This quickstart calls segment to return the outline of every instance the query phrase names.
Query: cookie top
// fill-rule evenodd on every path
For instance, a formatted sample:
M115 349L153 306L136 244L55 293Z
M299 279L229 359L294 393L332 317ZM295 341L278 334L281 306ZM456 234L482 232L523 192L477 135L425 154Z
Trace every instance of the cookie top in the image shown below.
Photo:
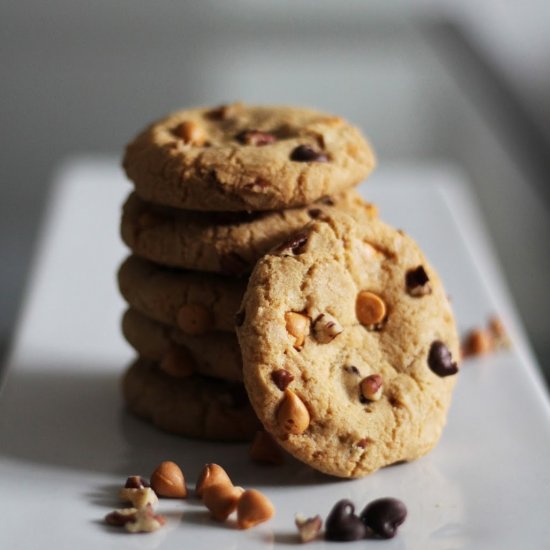
M123 208L121 224L121 235L124 242L136 255L163 265L188 269L215 272L234 276L249 273L256 261L277 243L315 218L335 209L361 213L365 210L376 216L376 208L363 201L355 190L350 190L332 198L326 197L308 206L276 211L249 213L203 213L156 206L142 200L134 193L129 196Z
M118 273L119 288L124 298L134 309L155 320L178 327L185 333L197 335L212 331L224 331L234 333L235 327L234 315L239 308L247 283L242 279L236 279L215 275L167 268L131 255L122 264Z
M168 432L195 438L219 441L248 441L252 439L259 427L259 422L250 405L242 384L230 384L196 376L180 379L175 379L162 373L153 362L141 359L135 361L126 372L122 380L122 389L124 398L129 409L138 416L151 421L159 428Z
M127 176L134 184L137 193L145 200L185 209L215 211L250 211L279 209L308 204L326 195L331 195L355 185L367 177L375 165L374 154L361 132L341 118L309 109L280 106L249 106L240 103L216 108L197 108L174 113L150 125L127 146L123 162Z
M459 343L452 312L440 279L411 238L376 219L355 220L345 214L333 212L330 216L317 220L259 261L252 273L239 315L240 326L237 330L243 356L244 381L253 407L267 430L293 455L323 472L342 477L360 477L397 461L414 459L428 452L438 440L444 425L456 377Z
M161 369L175 377L184 377L192 373L196 373L205 376L230 381L242 381L242 360L238 341L234 333L224 332L213 332L203 335L189 335L176 328L152 320L132 309L128 309L123 315L122 324L122 330L124 338L137 352L139 356L159 363Z

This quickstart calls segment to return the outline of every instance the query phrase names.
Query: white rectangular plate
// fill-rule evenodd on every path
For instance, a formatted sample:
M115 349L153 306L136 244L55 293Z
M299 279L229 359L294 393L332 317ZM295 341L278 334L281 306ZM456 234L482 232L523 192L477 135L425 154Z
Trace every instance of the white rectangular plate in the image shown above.
M121 338L118 324L123 305L115 286L115 270L125 252L117 236L120 207L128 188L116 164L111 159L79 159L61 170L44 226L37 257L0 398L0 548L97 549L117 548L267 548L295 544L294 513L325 516L337 500L350 497L360 508L376 497L393 496L405 501L410 514L395 540L359 542L354 545L418 550L550 548L550 409L544 387L511 306L464 178L447 166L399 166L382 169L361 189L366 198L378 204L382 218L415 237L441 275L452 299L461 331L484 323L490 314L499 314L511 330L513 349L464 363L445 434L437 448L424 459L382 470L362 480L344 481L326 477L291 459L282 468L263 468L249 463L246 445L225 445L192 441L164 434L126 414L119 393L118 378L132 354ZM130 473L148 476L156 464L165 458L179 462L192 484L204 462L221 462L238 485L263 489L278 511L273 521L246 532L213 522L198 501L162 501L161 511L168 513L168 526L155 534L133 536L103 525L102 517L117 505L116 490ZM320 540L310 548L331 546Z

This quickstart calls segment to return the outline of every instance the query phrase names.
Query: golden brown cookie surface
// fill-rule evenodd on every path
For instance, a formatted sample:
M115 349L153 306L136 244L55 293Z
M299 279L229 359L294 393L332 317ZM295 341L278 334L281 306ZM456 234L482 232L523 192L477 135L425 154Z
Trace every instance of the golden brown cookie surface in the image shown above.
M195 438L222 441L247 441L252 439L259 427L259 423L251 407L241 384L230 384L201 377L196 375L177 380L162 373L152 361L136 360L125 373L122 382L123 396L128 407L135 415L148 420L161 429L172 433Z
M366 178L375 165L374 153L359 130L338 117L303 108L233 104L214 109L203 108L180 111L152 124L137 136L127 147L123 162L126 173L143 199L160 204L193 210L240 211L271 210L308 204L326 195L331 195L351 187Z
M163 265L194 270L199 270L237 276L249 273L257 260L282 239L314 219L333 210L344 210L353 213L366 211L376 216L376 207L364 202L355 190L349 190L333 198L324 198L308 206L277 211L248 213L244 212L195 212L155 206L142 200L134 193L129 196L123 208L121 231L123 240L136 255Z
M437 442L444 426L457 371L458 339L452 312L440 280L412 239L376 219L366 217L358 222L342 213L333 213L328 217L316 221L258 262L251 276L240 316L241 325L237 330L243 355L244 380L253 406L266 429L293 455L323 472L342 477L360 477L397 461L414 459L428 452Z

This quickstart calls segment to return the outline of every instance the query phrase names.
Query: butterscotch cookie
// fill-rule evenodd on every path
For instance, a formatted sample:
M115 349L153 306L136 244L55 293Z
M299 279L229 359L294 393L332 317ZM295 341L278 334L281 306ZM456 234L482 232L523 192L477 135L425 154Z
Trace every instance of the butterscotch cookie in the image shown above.
M213 109L203 108L180 111L150 125L128 145L123 161L125 171L140 196L147 201L187 209L213 211L250 211L279 209L308 204L326 195L331 195L353 186L367 177L375 165L374 153L359 130L340 118L304 108L255 106L235 104Z
M150 421L159 428L168 432L195 438L222 441L251 441L260 424L251 407L241 384L232 384L205 378L196 375L176 380L160 371L153 362L141 359L134 362L125 373L122 382L123 396L130 411L140 417Z
M135 310L130 309L125 312L122 321L122 331L125 338L141 357L158 362L161 369L175 377L185 377L192 373L197 373L201 375L231 381L242 381L242 362L240 350L236 335L228 332L212 332L202 336L186 334L174 327L160 323L146 317Z
M118 279L120 292L131 307L150 318L166 324L177 326L182 332L192 335L200 335L210 331L219 331L234 332L235 328L234 316L239 308L246 286L246 281L217 275L170 269L130 255L119 268Z
M238 318L245 384L253 406L263 424L279 443L299 459L324 472L341 477L360 477L394 462L414 459L429 452L441 435L456 378L459 343L452 312L440 279L411 238L375 219L354 220L343 213L333 213L328 217L316 221L260 260L252 273Z
M343 210L360 215L364 210L376 216L376 208L362 200L356 191L350 190L334 198L325 198L309 206L272 212L240 213L203 213L156 206L143 201L135 194L130 195L123 208L121 227L122 239L136 255L167 266L221 273L228 275L241 275L249 272L257 260L279 241L317 217L321 217L334 210Z

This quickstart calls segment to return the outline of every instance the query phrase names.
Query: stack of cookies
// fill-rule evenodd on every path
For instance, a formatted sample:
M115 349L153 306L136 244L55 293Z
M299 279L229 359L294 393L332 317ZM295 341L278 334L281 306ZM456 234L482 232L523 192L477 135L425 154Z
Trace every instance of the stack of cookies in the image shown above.
M307 287L278 287L276 300L289 301L283 314L284 333L263 318L253 325L256 304L269 319L272 284L267 276L255 274L253 292L242 310L241 305L255 263L270 251L282 258L300 258L309 246L304 227L324 226L335 218L375 220L375 210L360 199L353 187L368 176L374 166L373 152L359 130L340 118L307 109L283 107L253 107L237 104L210 109L197 109L178 112L149 126L127 147L123 166L134 187L122 210L121 236L132 252L119 269L119 288L129 307L123 318L123 334L139 356L123 377L123 394L130 410L168 432L215 440L249 440L260 425L258 418L270 429L266 416L272 413L272 396L264 393L266 375L256 361L272 360L262 354L276 351L282 333L290 345L288 360L296 354L306 356L311 321L307 303L294 304ZM309 266L316 284L326 285L327 296L335 291L329 278L323 280L324 264ZM243 360L236 332L237 324L253 378L247 377L247 388L243 385ZM283 357L276 356L277 370L295 374ZM280 265L277 276L283 281L291 276L292 266ZM278 383L280 393L289 390L287 383Z

